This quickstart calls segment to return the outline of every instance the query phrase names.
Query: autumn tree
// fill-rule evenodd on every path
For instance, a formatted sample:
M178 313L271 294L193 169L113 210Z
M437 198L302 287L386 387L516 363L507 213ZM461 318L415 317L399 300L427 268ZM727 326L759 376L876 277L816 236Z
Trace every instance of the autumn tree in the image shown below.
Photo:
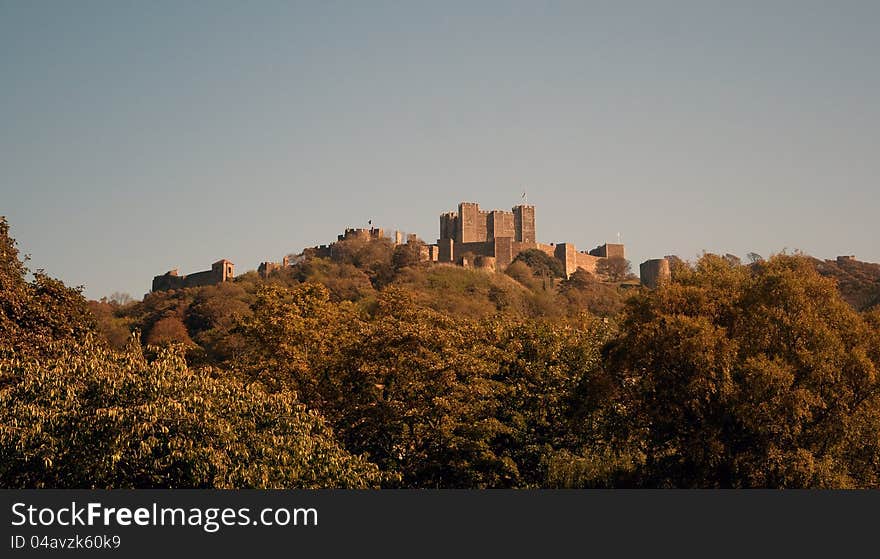
M545 278L565 278L565 271L561 262L555 258L538 249L529 249L519 253L516 257L513 262L523 262L531 269L535 276Z
M425 243L419 239L395 246L393 251L392 264L395 271L411 266L417 265L422 261L421 256L421 251L425 248Z
M559 291L562 301L565 301L569 314L577 315L586 311L595 315L606 317L618 314L623 309L623 299L616 287L601 283L596 276L580 268L568 278L560 282Z
M630 261L620 256L615 257L605 258L599 260L596 265L596 274L608 282L618 282L623 281L631 277L632 273Z
M147 345L160 346L178 344L186 346L190 346L194 345L183 322L176 316L167 316L157 321L150 330L146 340Z
M619 387L619 406L627 412L620 439L631 441L644 455L641 483L650 487L876 487L880 454L880 404L878 390L876 341L864 319L841 299L833 283L819 276L807 258L781 255L748 267L707 253L691 268L681 269L670 285L635 297L628 306L620 338L610 344L606 353L606 369Z

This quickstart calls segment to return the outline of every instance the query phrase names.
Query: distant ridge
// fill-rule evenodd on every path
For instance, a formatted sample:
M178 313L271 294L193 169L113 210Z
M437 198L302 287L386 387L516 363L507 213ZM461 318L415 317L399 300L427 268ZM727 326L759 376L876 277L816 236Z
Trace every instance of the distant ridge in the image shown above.
M860 261L853 256L841 256L834 260L825 260L813 259L817 270L821 275L837 280L838 288L843 298L858 311L864 311L880 304L880 264Z

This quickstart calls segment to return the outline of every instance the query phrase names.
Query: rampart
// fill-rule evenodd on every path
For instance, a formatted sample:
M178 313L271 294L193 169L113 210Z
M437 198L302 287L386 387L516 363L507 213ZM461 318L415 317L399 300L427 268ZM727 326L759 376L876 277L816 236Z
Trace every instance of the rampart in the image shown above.
M155 292L160 291L165 291L190 287L195 287L219 284L234 279L234 265L230 260L222 259L212 264L211 270L193 273L188 275L179 275L178 270L174 269L162 275L153 277L152 287L151 291Z

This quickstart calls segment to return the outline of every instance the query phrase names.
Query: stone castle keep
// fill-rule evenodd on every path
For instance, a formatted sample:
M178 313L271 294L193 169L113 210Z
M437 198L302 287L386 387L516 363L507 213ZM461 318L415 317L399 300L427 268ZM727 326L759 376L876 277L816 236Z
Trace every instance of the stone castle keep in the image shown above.
M535 206L523 204L513 207L511 211L494 210L488 211L482 210L477 203L461 202L457 211L440 214L439 237L436 244L425 245L414 234L406 235L405 243L418 247L420 261L504 271L519 254L528 250L539 250L560 262L567 277L579 269L595 274L600 261L613 258L625 258L624 244L605 243L589 251L578 251L573 243L544 244L537 242ZM216 284L234 280L234 265L226 259L213 263L211 270L181 276L176 269L153 278L152 291L159 291ZM386 239L384 230L380 228L361 229L349 228L330 245L321 245L306 250L303 254L313 257L333 257L341 242L350 241L371 242ZM665 259L645 261L640 268L643 285L655 288L669 277L669 262ZM292 265L286 256L281 262L262 262L257 271L264 278L274 271ZM392 240L395 245L404 245L404 234L396 232Z
M537 249L560 261L567 276L580 268L595 274L597 263L606 258L625 257L624 244L603 244L590 251L578 251L572 243L544 244L537 242L535 207L531 205L517 205L509 212L500 210L484 211L475 203L461 202L457 212L444 213L440 217L440 236L436 245L436 261L467 266L473 265L503 271L522 251Z

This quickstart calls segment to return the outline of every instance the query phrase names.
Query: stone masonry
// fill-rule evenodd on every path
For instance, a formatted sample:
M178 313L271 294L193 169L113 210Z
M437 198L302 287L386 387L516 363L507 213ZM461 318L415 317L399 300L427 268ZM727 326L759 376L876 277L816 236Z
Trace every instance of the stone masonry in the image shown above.
M193 273L186 275L179 275L178 270L174 269L162 275L153 277L152 288L152 292L161 291L165 291L190 287L194 287L218 284L228 281L232 281L234 277L234 265L230 260L222 259L212 264L211 270Z
M604 258L625 257L624 244L604 244L591 251L578 251L572 243L548 244L538 243L535 214L535 207L531 205L517 205L510 212L499 210L484 211L474 202L460 202L457 212L448 212L440 215L440 236L436 245L437 262L498 269L503 270L523 251L534 249L540 250L562 262L567 277L580 268L595 274L597 263Z

